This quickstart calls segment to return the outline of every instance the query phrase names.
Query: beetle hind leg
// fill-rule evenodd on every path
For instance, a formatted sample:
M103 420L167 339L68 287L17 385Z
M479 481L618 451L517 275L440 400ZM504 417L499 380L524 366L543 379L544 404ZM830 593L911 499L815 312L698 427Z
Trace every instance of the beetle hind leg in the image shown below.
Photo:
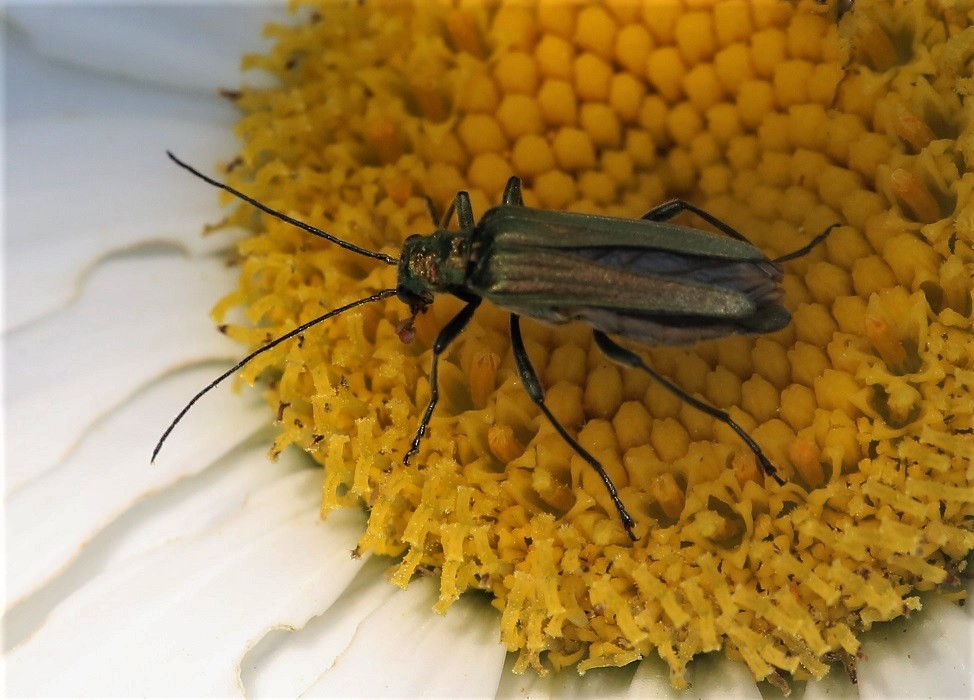
M757 443L725 412L690 395L649 367L640 356L624 348L612 340L603 331L595 331L595 340L601 351L610 359L616 363L645 371L666 389L682 400L708 415L722 422L735 431L753 452L763 471L782 487L786 483L778 473L776 468Z
M732 238L746 242L750 242L745 236L724 222L698 207L686 201L677 199L666 202L652 209L641 217L641 219L660 222L666 221L685 211L692 212L722 232ZM828 237L832 230L841 224L836 223L831 225L808 243L796 250L772 260L776 264L802 257L807 254L821 243Z
M746 237L724 222L702 209L684 200L676 199L662 204L650 210L640 218L647 220L660 222L669 220L686 210L695 214L728 236L741 241L749 242Z
M570 435L551 412L544 402L544 392L537 374L531 363L524 344L520 329L518 314L512 314L510 324L511 337L513 353L519 376L528 395L537 406L568 445L595 470L603 482L617 510L625 531L632 541L638 541L634 531L635 521L624 506L614 484L602 465Z
M774 259L772 262L778 264L805 256L826 239L831 234L832 230L839 226L839 222L829 226L820 234L814 238L807 244L791 252Z

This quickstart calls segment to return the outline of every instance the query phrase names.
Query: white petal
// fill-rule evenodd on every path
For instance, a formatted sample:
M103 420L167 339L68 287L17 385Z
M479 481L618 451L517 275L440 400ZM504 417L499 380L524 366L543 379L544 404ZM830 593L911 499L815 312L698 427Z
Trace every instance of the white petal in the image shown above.
M101 575L55 610L40 631L8 656L7 684L11 694L90 696L119 695L234 695L240 692L237 663L270 630L279 626L299 627L337 598L364 563L348 556L364 523L362 514L349 511L334 514L325 525L318 518L321 471L303 469L256 496L240 513L204 535L176 541Z
M877 625L863 640L862 655L858 663L859 694L863 698L917 697L974 697L974 619L969 612L934 595L923 597L923 609L908 620L901 619Z
M32 592L73 561L83 545L139 499L203 470L271 420L270 409L255 395L246 400L221 386L200 410L199 420L188 419L175 433L155 466L149 466L149 449L176 410L214 377L217 368L207 365L166 379L140 393L86 436L69 458L12 493L6 500L7 566L6 607ZM264 463L260 471L269 472Z
M497 614L484 598L467 595L460 598L443 617L430 611L438 597L438 581L434 577L411 581L409 588L390 597L362 623L349 646L304 695L310 697L494 697L503 670L506 653L499 639Z
M211 90L214 85L233 83L239 78L240 55L267 50L258 30L268 21L288 21L281 2L250 2L225 5L140 4L128 6L112 3L103 5L74 7L67 5L14 5L6 10L10 21L27 33L39 52L49 57L109 75L175 87Z
M51 611L90 582L113 567L123 565L130 559L182 537L194 536L206 532L239 510L261 490L307 466L306 460L289 459L274 461L267 460L266 445L270 438L259 434L254 444L234 449L199 475L144 497L99 531L78 550L70 551L64 545L54 545L65 557L56 578L5 613L4 645L8 649L21 643L43 625ZM20 509L17 524L10 523L7 546L28 557L10 538L29 529L32 524L48 534L57 526L36 524L44 512L63 529L72 516L79 517L79 527L90 523L65 501L81 498L68 491L57 494L60 499L45 511L30 513ZM38 558L51 560L51 556L39 551ZM23 575L12 576L13 580L23 584ZM110 503L112 494L105 494L104 501ZM69 545L73 542L72 535L67 535ZM26 524L20 519L25 516L30 520ZM10 559L13 567L21 562Z
M573 668L565 670L562 674L549 674L545 676L539 676L532 668L521 674L514 674L513 669L518 657L517 653L509 653L506 659L504 671L500 681L496 695L497 698L516 698L526 700L546 700L553 697L556 691L556 680L559 675L578 677L577 671Z
M522 675L513 674L513 665L516 660L516 654L510 654L497 695L500 698L528 698L532 700L540 700L548 698L592 698L625 697L632 681L636 667L631 665L620 668L598 668L579 675L576 668L572 667L540 677L531 668ZM667 690L661 697L667 697L676 691Z
M650 697L669 697L678 696L678 692L672 688L669 678L669 668L657 654L653 653L648 657L640 661L634 676L626 694L629 698L636 699ZM693 688L694 693L697 688Z
M687 679L690 683L690 691L694 696L702 698L722 698L740 700L760 700L762 695L745 663L741 661L731 661L721 653L713 653L703 655L693 660L688 667Z
M579 698L592 698L621 697L625 695L633 676L633 669L629 667L622 668L601 668L588 671L582 676L578 675L575 669L566 669L567 673L561 673L552 676L551 681L552 690L551 697L558 698L570 697Z
M361 569L355 579L336 602L324 613L299 630L278 630L269 634L244 658L241 675L248 698L297 697L306 691L348 646L362 622L390 597L401 591L388 581L385 572L393 561L385 557L372 557Z
M209 303L233 287L237 271L228 269L220 260L188 260L178 255L118 257L103 263L92 276L81 300L68 310L7 336L8 375L7 438L7 490L13 491L54 466L78 442L88 428L137 391L172 369L208 358L228 359L240 356L241 348L216 332L204 312Z
M496 615L477 599L462 599L444 620L429 612L435 596L427 579L404 593L377 579L381 563L363 566L346 557L362 524L360 514L336 514L324 525L317 523L318 476L295 475L213 530L249 494L302 468L298 463L264 464L260 453L228 460L120 514L131 501L196 471L230 448L257 420L262 408L229 408L237 399L215 396L210 405L220 418L182 426L155 471L134 460L149 450L155 433L146 423L165 425L172 411L162 407L191 376L159 383L129 411L111 411L171 367L201 357L237 357L239 349L214 335L203 311L230 284L196 279L209 262L155 258L150 248L97 269L76 308L55 316L80 290L82 275L109 252L165 240L201 253L226 244L195 236L203 222L219 218L212 191L169 165L161 153L171 147L203 168L233 152L230 107L168 91L143 92L88 74L20 60L15 53L8 75L8 106L15 118L8 131L6 314L9 372L8 486L18 487L8 504L8 536L24 539L8 546L13 592L33 590L70 562L83 542L108 524L101 574L85 574L91 583L65 597L38 634L10 657L11 688L20 692L163 694L238 693L235 665L255 643L245 661L269 665L252 679L256 692L295 694L311 685L319 670L314 658L337 661L312 692L375 690L395 694L491 694L499 664ZM240 49L225 40L199 41L185 30L201 20L172 19L136 8L99 8L130 24L121 35L116 25L59 6L26 22L45 52L98 69L204 90L239 83L235 62ZM918 617L884 626L867 641L859 672L865 696L972 694L971 616L932 597ZM504 676L498 695L511 688L542 696L668 693L664 667L652 658L630 669L593 671L580 678L571 670L550 678ZM694 697L754 696L742 666L707 659L690 665ZM241 19L248 41L257 38L256 21L222 8L201 8L218 14L217 34ZM135 280L117 270L141 258L159 279ZM305 632L271 632L275 626L297 626L326 609ZM192 282L201 282L178 303L174 299ZM420 682L417 667L437 675ZM51 587L78 580L61 575ZM186 539L152 549L179 534ZM201 59L200 47L217 53ZM450 677L455 670L478 677Z
M7 315L4 328L15 329L64 306L79 293L83 277L97 260L116 250L133 249L148 242L165 242L200 253L230 245L228 234L203 238L201 231L206 222L219 220L220 214L213 189L174 167L165 156L166 147L177 149L205 167L217 159L217 153L231 153L232 143L226 126L215 123L157 118L152 119L94 118L77 120L43 120L11 124L8 139L9 177L7 199Z
M840 664L835 663L828 674L822 680L810 680L805 683L804 691L801 696L802 700L836 700L836 698L859 698L858 687L852 683L845 669Z
M206 93L152 86L144 82L122 80L41 55L28 36L6 22L6 86L8 97L5 116L10 124L30 120L58 118L67 120L90 117L96 115L133 119L160 117L198 118L203 120L218 119L230 124L236 120L237 113L227 101L218 98L218 89L238 87L243 77L240 73L228 82L214 82ZM261 30L256 24L252 29L255 36Z
M183 95L167 90L151 90L38 59L24 40L13 33L7 49L7 165L5 250L9 264L5 266L8 299L3 328L16 328L66 305L79 291L83 274L100 258L120 249L129 249L149 241L167 241L198 252L228 246L228 234L200 237L203 224L221 218L213 189L177 169L164 155L169 148L208 170L219 158L228 158L236 149L231 127L236 118L235 110L213 92L208 97Z

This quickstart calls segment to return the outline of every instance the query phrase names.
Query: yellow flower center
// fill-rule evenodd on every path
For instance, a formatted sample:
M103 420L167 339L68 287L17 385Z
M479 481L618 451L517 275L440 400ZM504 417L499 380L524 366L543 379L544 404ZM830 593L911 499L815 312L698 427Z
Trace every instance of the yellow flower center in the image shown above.
M326 467L323 510L365 504L372 513L359 550L403 557L393 580L404 587L419 569L439 572L442 612L468 588L489 590L502 613L502 642L522 654L516 668L623 665L656 651L670 666L672 684L683 688L685 664L696 654L719 649L746 662L756 679L822 677L830 658L855 656L863 629L920 607L916 592L954 585L974 540L972 277L974 273L974 131L961 103L974 89L965 68L974 49L969 10L920 2L877 3L861 0L841 20L815 2L675 2L540 4L316 3L296 26L271 26L275 49L245 62L278 78L277 88L241 90L240 156L228 173L231 183L267 204L362 246L397 256L406 235L433 231L426 196L442 212L458 190L469 190L476 215L498 202L508 176L521 176L527 206L637 216L670 197L688 198L739 230L772 258L799 248L834 221L843 223L823 246L783 267L791 326L764 337L731 337L686 348L636 347L650 366L693 395L728 412L757 441L788 481L782 488L763 477L752 454L733 431L673 396L641 372L615 365L600 353L587 326L524 323L526 346L556 418L604 465L637 523L638 543L629 542L601 480L541 416L520 385L510 349L507 311L485 304L439 364L440 399L417 461L401 464L427 403L432 340L462 303L445 295L415 321L417 341L403 345L396 326L410 311L395 299L354 310L256 359L243 373L248 381L265 374L281 430L272 452L299 444ZM254 347L344 303L396 285L395 271L240 206L228 220L256 230L241 246L241 284L214 312L244 305L251 326L230 325L227 332Z

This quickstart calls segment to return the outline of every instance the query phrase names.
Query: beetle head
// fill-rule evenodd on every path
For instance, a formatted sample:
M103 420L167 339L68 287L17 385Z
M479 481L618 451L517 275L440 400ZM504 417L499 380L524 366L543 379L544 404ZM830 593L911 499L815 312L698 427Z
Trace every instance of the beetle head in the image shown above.
M413 315L424 312L433 300L433 293L436 289L437 271L437 262L431 253L429 243L429 237L413 234L404 241L398 269L398 277L396 290L398 298L409 307Z

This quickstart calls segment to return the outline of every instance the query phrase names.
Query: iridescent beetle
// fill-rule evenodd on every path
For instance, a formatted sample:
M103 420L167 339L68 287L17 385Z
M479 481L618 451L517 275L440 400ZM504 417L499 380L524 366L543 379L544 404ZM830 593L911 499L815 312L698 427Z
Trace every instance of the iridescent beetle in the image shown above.
M363 249L275 210L218 181L209 178L169 153L174 162L208 183L226 191L269 214L356 253L399 267L397 284L315 318L254 351L195 395L170 424L153 450L153 460L176 425L201 397L258 355L324 321L359 306L396 295L410 308L411 318L400 327L400 335L407 336L414 317L428 309L436 293L450 293L466 303L435 338L430 376L431 396L404 462L417 453L438 400L438 359L465 328L484 298L511 312L510 331L515 365L526 392L570 447L599 473L629 537L635 541L634 522L602 464L578 443L557 420L544 401L544 391L526 351L520 328L521 315L556 325L580 320L592 325L596 344L611 361L644 371L679 398L732 428L754 453L764 472L780 484L784 482L756 442L725 412L691 396L649 367L639 355L615 342L610 334L642 343L679 345L736 334L760 334L780 330L792 319L782 302L781 263L806 254L828 236L836 223L795 252L770 260L734 229L694 205L681 200L667 202L634 219L534 209L523 206L520 178L509 178L501 205L491 208L475 223L468 193L459 191L433 234L406 238L399 258ZM667 222L683 211L693 212L726 235L719 235ZM446 230L455 212L459 229Z

